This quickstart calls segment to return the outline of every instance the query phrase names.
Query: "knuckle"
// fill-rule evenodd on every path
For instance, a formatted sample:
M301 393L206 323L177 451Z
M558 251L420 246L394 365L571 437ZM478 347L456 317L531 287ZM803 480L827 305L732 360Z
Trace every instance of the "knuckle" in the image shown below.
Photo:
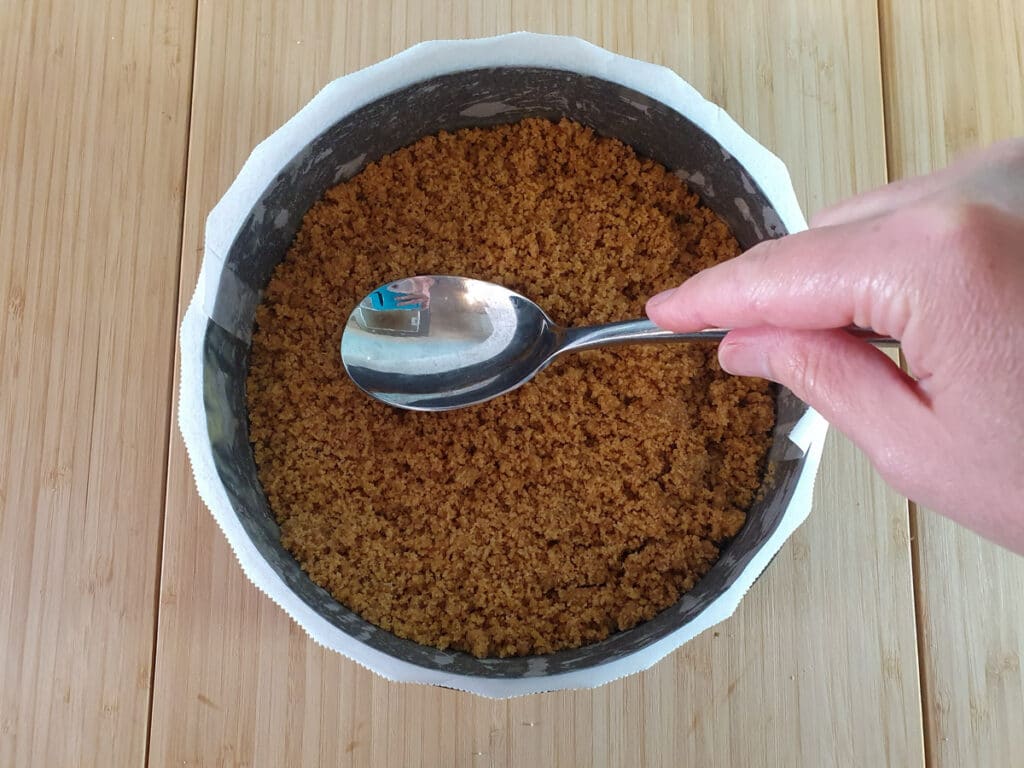
M741 270L748 275L755 276L762 273L777 253L781 241L777 239L772 239L763 241L747 251L740 258Z
M822 351L819 346L811 343L797 335L790 337L789 342L779 345L781 353L776 372L778 382L782 382L802 399L811 400L821 396L823 389L822 384L826 369Z
M926 204L918 214L921 219L919 229L925 240L933 246L933 252L948 266L958 272L984 264L990 253L995 212L989 205L961 200L943 200Z
M812 214L808 222L809 228L813 229L828 226L845 210L845 205L841 202L819 210Z
M835 350L832 340L820 332L808 331L787 334L787 339L780 343L775 380L792 390L797 396L823 413L834 418L841 416L849 417L854 410L855 374L845 356Z
M743 255L740 268L734 271L732 276L734 292L738 295L742 294L743 298L756 313L764 313L771 301L771 278L773 271L771 263L779 249L780 240L766 240Z

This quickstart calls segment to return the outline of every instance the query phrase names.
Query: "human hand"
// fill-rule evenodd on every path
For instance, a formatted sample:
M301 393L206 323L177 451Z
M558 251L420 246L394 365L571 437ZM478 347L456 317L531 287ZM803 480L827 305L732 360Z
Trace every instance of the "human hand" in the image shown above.
M866 453L885 480L900 492L1011 549L1024 554L1024 140L1011 140L977 153L931 175L896 183L837 205L813 217L810 230L757 245L739 257L705 271L647 302L648 317L661 326L681 333L709 327L733 328L718 348L721 367L734 374L767 378L785 385L847 435ZM879 350L839 329L852 323L900 339L910 377Z
M423 310L428 309L430 304L430 290L435 281L431 276L417 276L415 277L403 278L388 285L387 290L396 295L395 304L398 308L413 307Z

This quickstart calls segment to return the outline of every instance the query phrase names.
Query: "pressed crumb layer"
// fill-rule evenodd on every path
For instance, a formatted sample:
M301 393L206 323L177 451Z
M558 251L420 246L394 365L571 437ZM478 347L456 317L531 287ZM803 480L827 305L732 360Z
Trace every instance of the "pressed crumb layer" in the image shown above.
M587 324L641 317L646 297L740 251L725 224L661 166L573 122L530 121L425 138L384 158L330 191L307 213L291 248L272 276L256 315L247 388L251 436L260 480L282 530L282 541L312 579L365 619L400 636L432 646L465 650L479 657L536 654L588 644L647 620L679 599L714 563L724 542L737 533L761 483L774 415L772 393L765 382L727 376L718 368L714 346L682 344L596 350L562 358L523 388L477 407L435 414L400 411L370 399L348 380L338 354L342 329L357 300L382 283L416 274L456 274L498 282L538 301L558 323Z

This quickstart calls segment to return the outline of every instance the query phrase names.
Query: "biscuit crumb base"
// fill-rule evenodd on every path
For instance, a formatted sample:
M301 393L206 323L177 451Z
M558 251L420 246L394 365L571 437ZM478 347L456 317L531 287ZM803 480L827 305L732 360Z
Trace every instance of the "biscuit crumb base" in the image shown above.
M479 657L539 654L590 644L646 620L677 601L715 563L722 545L738 532L761 483L775 415L771 388L765 382L728 376L719 369L714 345L676 344L597 350L560 358L526 387L479 406L445 413L403 412L370 399L347 378L338 353L342 329L357 300L386 281L417 274L455 274L501 283L537 301L558 323L580 325L641 317L646 297L740 251L725 224L661 166L575 123L530 119L517 124L440 134L396 151L328 192L307 214L291 248L272 276L256 315L247 386L250 432L260 480L281 528L283 543L314 581L374 625L426 645L467 651Z

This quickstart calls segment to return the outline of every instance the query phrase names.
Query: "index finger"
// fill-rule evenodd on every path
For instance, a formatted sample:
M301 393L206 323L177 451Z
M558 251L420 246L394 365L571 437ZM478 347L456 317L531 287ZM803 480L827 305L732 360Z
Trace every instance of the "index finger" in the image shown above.
M713 327L736 328L764 326L809 330L838 328L853 324L899 338L903 332L913 304L915 269L930 237L926 227L916 227L910 217L885 216L840 225L821 227L759 244L738 257L698 273L677 288L654 297L647 304L647 316L658 325L681 333Z

